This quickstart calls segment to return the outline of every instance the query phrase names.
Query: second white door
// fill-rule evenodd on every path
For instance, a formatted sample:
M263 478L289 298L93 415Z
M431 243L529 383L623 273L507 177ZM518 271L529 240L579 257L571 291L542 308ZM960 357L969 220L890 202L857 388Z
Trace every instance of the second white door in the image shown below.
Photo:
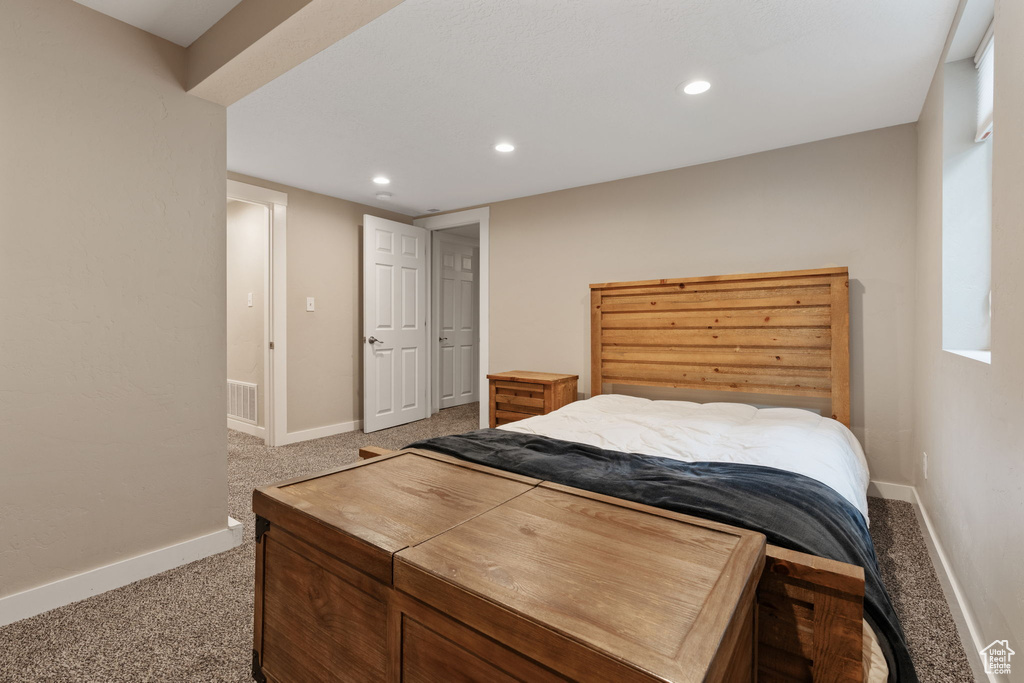
M478 317L478 297L479 245L474 239L438 231L434 233L433 249L434 295L434 329L436 333L436 399L439 408L446 408L478 401L478 350L479 340Z

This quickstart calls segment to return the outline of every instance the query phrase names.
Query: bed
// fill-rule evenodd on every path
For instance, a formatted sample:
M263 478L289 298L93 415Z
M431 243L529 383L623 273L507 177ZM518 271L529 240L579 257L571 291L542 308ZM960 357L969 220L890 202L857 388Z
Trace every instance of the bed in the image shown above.
M859 444L849 431L848 273L844 267L815 270L591 285L591 398L550 413L493 429L417 442L402 451L447 457L550 486L567 487L761 533L768 539L764 567L756 592L756 679L760 681L916 681L899 623L882 583L867 528L866 496L867 468ZM794 408L762 408L738 402L693 403L654 401L615 394L620 388L636 386L741 393L754 404L780 396L821 403L825 416ZM258 541L255 673L268 644L261 623L263 542ZM273 492L265 489L254 494L254 508L260 516L274 511ZM364 459L393 452L368 447L359 453Z
M599 284L591 285L591 397L547 415L530 418L495 429L412 444L493 467L760 531L772 542L759 605L760 680L917 680L903 634L881 580L867 528L867 464L859 443L850 431L848 269L825 269ZM818 414L802 408L759 408L745 403L656 401L608 392L634 386L737 393L754 403L792 396L822 409ZM805 581L791 578L810 568L812 555L864 568L867 593L862 610L854 581L847 584L837 564ZM851 634L850 615L856 612L859 630ZM762 495L752 514L750 500ZM649 481L671 475L671 483ZM694 480L713 483L691 488ZM686 502L675 500L685 490Z

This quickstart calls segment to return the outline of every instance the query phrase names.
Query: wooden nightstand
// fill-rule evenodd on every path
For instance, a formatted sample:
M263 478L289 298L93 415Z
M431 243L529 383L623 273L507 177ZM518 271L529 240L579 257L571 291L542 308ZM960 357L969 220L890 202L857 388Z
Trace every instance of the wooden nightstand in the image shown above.
M490 382L490 428L538 415L546 414L576 400L578 375L572 375L522 371L513 371L487 375Z

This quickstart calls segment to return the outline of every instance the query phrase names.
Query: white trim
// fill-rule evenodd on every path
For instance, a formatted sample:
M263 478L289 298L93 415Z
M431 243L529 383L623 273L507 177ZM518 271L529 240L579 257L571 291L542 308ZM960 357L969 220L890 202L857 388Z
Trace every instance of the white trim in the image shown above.
M966 358L991 365L991 350L965 350L943 349L945 352L954 354Z
M362 420L353 421L303 430L286 434L280 440L279 445L283 446L310 440L317 439L358 430L362 428Z
M228 179L226 182L226 191L228 196L233 198L256 203L265 204L278 204L286 207L288 203L288 195L282 192L276 191L256 185Z
M994 674L985 674L977 653L984 647L984 640L976 621L964 595L962 587L955 574L925 507L922 503L915 487L907 485L873 481L869 485L868 494L886 499L908 501L914 506L919 522L923 527L924 535L934 567L945 593L962 642L966 644L973 643L973 650L966 653L976 679L986 678L990 683L998 683ZM949 600L950 594L954 600Z
M198 537L33 588L0 599L0 627L5 625L112 590L197 560L226 551L242 544L243 524L229 517L226 528Z
M879 497L885 499L896 500L913 503L917 502L915 490L913 486L871 480L867 492L869 496Z
M227 420L227 427L230 429L245 433L262 439L266 438L266 432L265 428L228 417Z
M271 289L273 297L271 331L270 341L274 343L274 351L267 350L272 390L272 399L265 400L271 420L266 423L269 429L268 442L271 446L282 446L288 433L287 371L287 210L285 205L276 203L273 206L273 214L271 244Z
M487 376L489 368L489 206L446 214L415 219L412 224L430 230L453 228L474 224L479 225L480 272L479 277L479 314L478 323L480 327L479 352L479 424L481 428L489 426L489 408L485 397L489 395Z
M268 343L264 350L265 393L263 409L265 430L261 436L269 446L283 446L287 433L287 209L288 198L286 193L229 179L226 186L227 197L264 205L268 208L270 217L268 247L269 253L264 283L265 321L264 337ZM274 351L269 350L270 343L274 344Z
M989 56L994 40L994 18L989 25L978 47L974 56L974 62L976 66Z

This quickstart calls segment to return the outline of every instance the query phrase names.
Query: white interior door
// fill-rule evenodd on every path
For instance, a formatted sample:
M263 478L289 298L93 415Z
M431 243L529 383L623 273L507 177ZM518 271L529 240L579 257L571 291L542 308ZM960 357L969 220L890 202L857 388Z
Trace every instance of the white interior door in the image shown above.
M434 328L437 334L438 400L441 409L478 401L479 354L478 293L479 246L476 240L439 231L434 234L435 311Z
M427 233L425 229L365 215L363 233L363 431L371 432L428 417L427 396L427 300L426 295Z

